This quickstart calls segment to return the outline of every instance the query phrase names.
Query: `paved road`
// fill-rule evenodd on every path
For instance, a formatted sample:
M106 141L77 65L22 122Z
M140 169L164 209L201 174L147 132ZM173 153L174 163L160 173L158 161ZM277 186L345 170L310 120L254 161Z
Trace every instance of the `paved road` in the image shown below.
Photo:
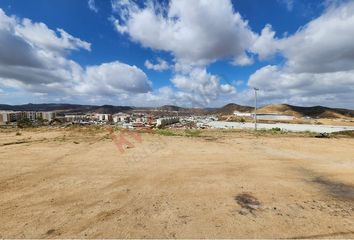
M273 124L257 123L258 129L266 129L279 128L285 131L290 131L299 132L308 131L320 133L329 133L342 131L349 130L354 130L354 127L348 126L344 126L322 125L299 124L293 124L277 123ZM225 128L246 129L253 129L254 127L254 123L246 123L230 122L216 121L212 121L214 122L209 122L208 125L214 128Z

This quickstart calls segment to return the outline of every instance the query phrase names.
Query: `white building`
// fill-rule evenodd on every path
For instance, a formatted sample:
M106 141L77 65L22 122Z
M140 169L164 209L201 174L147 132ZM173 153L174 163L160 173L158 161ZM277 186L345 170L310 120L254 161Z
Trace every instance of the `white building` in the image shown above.
M49 122L55 119L56 117L56 113L54 112L42 112L42 119L47 120Z
M112 121L112 115L110 114L95 114L95 118L99 121L106 122Z
M253 117L253 114L251 113L244 112L234 111L234 115L240 117Z
M257 119L262 120L293 120L294 118L293 116L276 113L257 113ZM241 112L235 111L234 114L235 116L242 117L249 117L254 118L254 113Z
M36 118L36 112L32 111L28 111L30 112L26 112L26 116L29 120L34 121Z
M26 118L30 120L30 121L34 121L40 119L46 120L49 122L53 120L56 116L56 113L54 112L44 112L26 111L0 111L0 124L6 124L11 122L15 122L19 120L20 119L24 119Z
M121 122L125 122L129 121L130 115L123 113L117 113L119 114L114 114L113 117L113 122L116 123Z
M168 117L164 118L160 118L156 120L156 125L157 127L161 127L171 124L180 122L179 121L179 117Z
M257 119L264 120L293 120L294 118L294 116L280 114L274 113L260 113L258 114L257 112ZM252 115L254 115L253 113Z
M7 123L8 121L8 114L5 112L0 112L0 125L3 125Z

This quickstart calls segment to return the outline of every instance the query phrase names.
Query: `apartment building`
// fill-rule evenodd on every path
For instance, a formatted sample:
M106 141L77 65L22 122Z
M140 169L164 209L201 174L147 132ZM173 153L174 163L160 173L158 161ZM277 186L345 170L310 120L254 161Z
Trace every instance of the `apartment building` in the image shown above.
M54 112L44 112L24 111L0 111L0 124L2 124L2 125L18 121L19 119L23 119L26 118L32 121L34 121L40 119L46 120L49 122L56 118L56 113Z

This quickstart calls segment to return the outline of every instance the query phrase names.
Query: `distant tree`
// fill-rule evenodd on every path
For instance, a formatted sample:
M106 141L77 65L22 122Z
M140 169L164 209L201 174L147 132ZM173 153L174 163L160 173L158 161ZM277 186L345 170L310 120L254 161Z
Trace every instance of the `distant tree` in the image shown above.
M62 120L61 120L57 118L54 119L49 122L50 125L59 125L63 123Z
M22 118L18 120L17 121L17 126L20 128L32 127L33 125L30 119L26 118Z

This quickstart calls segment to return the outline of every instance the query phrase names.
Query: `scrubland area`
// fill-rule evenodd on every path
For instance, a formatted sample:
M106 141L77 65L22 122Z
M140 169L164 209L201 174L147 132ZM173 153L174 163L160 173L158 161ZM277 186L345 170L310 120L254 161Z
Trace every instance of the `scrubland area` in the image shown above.
M352 134L336 135L326 138L315 138L313 134L305 133L301 134L264 131L256 134L250 131L224 130L201 130L177 131L165 130L138 132L111 131L106 127L69 127L71 128L0 129L0 238L354 238L354 139ZM119 144L125 141L126 147Z

